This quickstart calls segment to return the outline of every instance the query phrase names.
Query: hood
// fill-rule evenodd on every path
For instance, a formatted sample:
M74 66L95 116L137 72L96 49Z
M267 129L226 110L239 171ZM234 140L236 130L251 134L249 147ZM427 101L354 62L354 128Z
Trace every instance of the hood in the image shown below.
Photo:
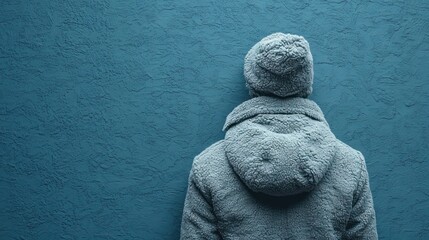
M303 98L279 98L267 96L259 96L246 101L239 105L228 115L223 129L225 133L225 152L229 162L235 172L248 188L255 192L259 192L274 196L287 196L311 191L321 180L329 168L335 153L335 137L330 130L321 110L314 101Z

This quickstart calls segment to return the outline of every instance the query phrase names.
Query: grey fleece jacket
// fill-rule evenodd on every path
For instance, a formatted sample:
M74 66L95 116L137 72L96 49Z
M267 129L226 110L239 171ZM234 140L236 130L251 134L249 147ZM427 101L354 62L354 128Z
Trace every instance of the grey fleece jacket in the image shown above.
M280 98L261 96L246 101L238 106L228 115L223 130L226 131L225 138L213 144L195 157L190 174L181 225L181 239L373 239L377 239L376 222L365 159L361 153L337 139L330 130L321 110L314 101L303 98Z

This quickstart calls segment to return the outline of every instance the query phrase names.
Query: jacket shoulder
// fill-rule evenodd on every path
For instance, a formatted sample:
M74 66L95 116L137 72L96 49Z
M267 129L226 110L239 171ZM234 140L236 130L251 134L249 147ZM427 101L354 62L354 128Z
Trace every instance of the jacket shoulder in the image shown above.
M355 188L357 188L359 184L362 180L362 176L366 170L365 159L363 155L360 151L355 149L342 141L338 140L336 159L334 166L335 169L342 173L343 176L356 184Z
M223 147L224 141L223 139L212 144L205 149L200 153L196 155L193 161L193 165L203 165L208 164L212 161L209 160L213 160L221 157L224 156L224 151Z
M225 154L224 147L224 141L223 139L214 143L208 147L195 157L192 164L192 171L194 175L196 175L199 180L206 179L215 176L221 172L225 171L228 165Z
M338 143L338 149L341 157L342 156L344 160L345 162L346 160L349 164L353 164L354 163L358 165L361 165L364 160L363 154L358 150L345 143L340 140L337 139Z

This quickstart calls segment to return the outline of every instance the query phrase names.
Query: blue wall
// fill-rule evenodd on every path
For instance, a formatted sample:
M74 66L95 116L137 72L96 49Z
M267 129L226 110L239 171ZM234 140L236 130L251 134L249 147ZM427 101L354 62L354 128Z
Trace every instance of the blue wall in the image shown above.
M226 115L237 105L248 98L242 74L243 57L251 46L261 38L275 31L289 32L305 36L310 43L315 62L315 79L313 99L319 103L337 137L363 152L366 157L375 202L380 239L429 239L429 138L429 30L429 1L322 1L318 4L308 0L281 1L207 0L179 1L31 1L1 0L0 8L0 239L177 239L189 170L194 156L225 135L221 131Z

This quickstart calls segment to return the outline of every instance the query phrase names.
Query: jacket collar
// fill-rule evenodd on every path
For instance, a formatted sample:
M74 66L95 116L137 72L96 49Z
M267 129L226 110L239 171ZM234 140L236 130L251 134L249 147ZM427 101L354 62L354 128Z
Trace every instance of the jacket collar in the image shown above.
M233 109L233 110L227 117L224 125L222 130L225 131L229 129L233 125L241 122L247 119L255 116L259 114L303 114L313 119L324 122L328 125L328 124L319 106L313 101L309 99L305 98L296 97L290 98L280 98L268 96L261 96L252 98L242 103Z

